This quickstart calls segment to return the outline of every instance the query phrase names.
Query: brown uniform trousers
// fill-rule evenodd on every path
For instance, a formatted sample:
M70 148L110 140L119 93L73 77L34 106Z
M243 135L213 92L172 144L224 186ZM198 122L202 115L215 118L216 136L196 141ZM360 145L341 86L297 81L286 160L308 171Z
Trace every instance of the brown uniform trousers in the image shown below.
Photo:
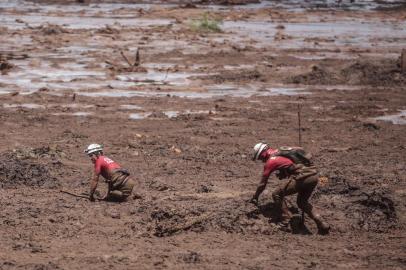
M129 174L126 170L118 169L112 172L111 176L111 180L108 182L110 191L109 195L107 199L114 200L120 200L118 201L124 200L131 195L133 189L135 185L135 181L131 178Z
M290 214L284 198L286 196L292 195L297 193L297 203L298 207L312 219L314 220L318 228L320 233L328 233L329 225L321 220L321 217L317 214L313 208L313 206L309 203L309 199L312 194L318 183L318 173L315 167L300 167L300 166L293 169L288 170L284 175L288 177L287 181L280 185L272 194L274 201L279 208L281 212L281 219L285 220L289 218Z

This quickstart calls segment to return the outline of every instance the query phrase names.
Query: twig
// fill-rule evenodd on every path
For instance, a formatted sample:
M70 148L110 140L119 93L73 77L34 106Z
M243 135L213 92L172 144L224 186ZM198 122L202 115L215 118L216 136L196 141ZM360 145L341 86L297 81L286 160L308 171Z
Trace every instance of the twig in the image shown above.
M59 191L62 193L63 193L79 198L89 199L89 196L88 195L76 194L68 191L62 190ZM103 199L95 198L95 199L100 201Z
M301 103L298 103L298 126L299 142L299 146L302 146L301 128Z
M130 67L134 67L133 66L129 60L125 55L123 51L120 51L121 56L122 56Z
M135 61L133 65L135 67L140 65L140 57L139 48L137 48Z

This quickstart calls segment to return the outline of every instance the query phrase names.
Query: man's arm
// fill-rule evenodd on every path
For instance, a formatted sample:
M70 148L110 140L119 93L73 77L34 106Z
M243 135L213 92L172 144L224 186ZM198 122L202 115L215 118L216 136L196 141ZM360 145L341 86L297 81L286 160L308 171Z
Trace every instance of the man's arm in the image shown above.
M90 198L89 196L90 201L94 201L95 200L94 198L94 194L97 188L98 183L99 179L99 175L95 173L94 172L91 180L90 183Z
M257 187L256 191L254 195L250 201L251 202L257 205L258 203L258 199L259 197L265 189L268 182L268 180L271 174L275 169L275 164L272 162L264 165L264 169L263 174L259 183Z
M252 203L256 204L258 203L258 199L259 197L265 189L268 182L269 175L267 176L263 175L261 179L261 180L258 185L255 193L252 199L251 200Z

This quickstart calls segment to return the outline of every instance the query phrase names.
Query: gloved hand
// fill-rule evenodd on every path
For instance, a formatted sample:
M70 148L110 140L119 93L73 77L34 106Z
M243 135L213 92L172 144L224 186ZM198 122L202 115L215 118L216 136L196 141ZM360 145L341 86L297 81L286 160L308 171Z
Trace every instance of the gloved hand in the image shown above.
M254 197L250 199L249 202L250 203L254 204L254 205L258 206L258 199Z

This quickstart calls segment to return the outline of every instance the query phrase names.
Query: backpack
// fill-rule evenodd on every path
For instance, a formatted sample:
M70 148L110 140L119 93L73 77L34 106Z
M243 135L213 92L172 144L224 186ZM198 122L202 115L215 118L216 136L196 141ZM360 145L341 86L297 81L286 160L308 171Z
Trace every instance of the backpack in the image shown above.
M306 153L306 152L303 148L299 147L289 147L283 146L279 148L278 147L278 152L273 155L277 156L281 156L290 159L293 163L298 164L302 164L306 166L306 167L314 165L313 164L312 160L312 156L310 153Z

